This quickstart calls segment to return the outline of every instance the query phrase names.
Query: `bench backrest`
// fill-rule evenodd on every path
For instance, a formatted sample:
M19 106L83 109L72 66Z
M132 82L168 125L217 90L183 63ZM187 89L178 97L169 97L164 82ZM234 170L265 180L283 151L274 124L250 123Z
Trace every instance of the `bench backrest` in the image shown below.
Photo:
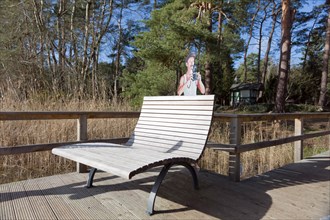
M143 103L140 116L133 134L127 143L127 145L137 148L146 148L150 150L158 151L173 154L173 156L188 157L195 160L199 159L205 147L211 124L213 113L214 99L214 95L201 95L197 96L155 96L145 97Z

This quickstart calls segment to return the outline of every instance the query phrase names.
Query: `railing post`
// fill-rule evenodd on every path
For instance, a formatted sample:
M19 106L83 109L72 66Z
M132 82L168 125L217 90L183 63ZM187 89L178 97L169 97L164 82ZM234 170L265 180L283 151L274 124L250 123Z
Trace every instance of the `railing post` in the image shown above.
M81 115L77 121L77 141L84 141L88 140L87 129L87 115ZM79 173L83 173L87 172L87 166L83 164L81 164L77 162L76 167L76 171Z
M240 170L241 164L240 157L240 153L234 153L230 152L229 155L229 176L230 180L237 182L241 181L240 180ZM231 119L230 130L230 144L234 144L235 145L235 149L241 142L241 120L237 116Z
M294 162L295 162L299 161L303 159L303 140L299 140L294 142ZM294 134L295 136L304 134L303 133L303 118L296 118L295 121L295 130Z

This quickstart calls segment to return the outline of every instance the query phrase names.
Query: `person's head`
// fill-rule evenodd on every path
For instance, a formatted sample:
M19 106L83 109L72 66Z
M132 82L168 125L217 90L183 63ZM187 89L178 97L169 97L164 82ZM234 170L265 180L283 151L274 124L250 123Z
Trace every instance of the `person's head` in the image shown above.
M186 57L185 62L186 60L186 65L188 69L193 69L195 58L196 57L195 53L191 53Z

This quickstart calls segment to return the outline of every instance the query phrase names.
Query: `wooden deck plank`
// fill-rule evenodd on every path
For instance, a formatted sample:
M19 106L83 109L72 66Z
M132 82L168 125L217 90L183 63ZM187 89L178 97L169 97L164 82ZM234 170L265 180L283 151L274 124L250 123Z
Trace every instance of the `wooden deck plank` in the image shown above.
M14 209L12 205L12 200L11 195L9 189L9 185L7 184L2 184L4 185L0 185L0 219L16 219Z
M33 180L28 180L24 182L22 184L24 188L30 202L32 209L32 210L35 215L35 219L41 219L39 220L50 219L57 219L56 216L52 210L47 200L40 189L36 180L32 179Z
M86 189L82 186L82 182L75 181L73 184L70 180L72 177L72 175L60 175L52 180L51 184L56 184L53 186L57 187L58 193L64 198L67 205L74 213L78 219L106 219L111 218L110 213L108 213L109 215L105 214L102 208L102 204L97 201L95 205L95 201L93 198L86 196ZM64 177L68 179L67 181L62 181Z
M154 181L154 176L148 176L148 179L144 179L146 185L142 185L138 182L141 177L137 176L137 178L135 178L131 181L127 181L122 178L115 178L108 182L111 192L110 196L117 202L127 209L131 211L137 218L142 219L149 219L150 217L146 212L147 199L149 195L149 192L151 189L150 183ZM160 215L159 214L158 218L165 219L176 219L175 215L169 214L168 216Z
M51 193L53 193L61 198L65 203L64 205L67 206L69 213L67 214L71 214L75 216L74 219L96 219L96 217L92 215L89 211L89 203L81 204L81 200L76 199L81 197L78 193L76 186L79 185L79 181L74 184L70 184L70 185L63 183L63 181L58 177L60 176L53 176L53 178L49 179L48 184L55 190Z
M65 199L59 191L58 189L59 185L54 185L53 180L55 178L57 178L57 176L51 176L49 177L35 180L38 181L38 185L39 187L42 191L45 198L50 206L51 206L54 213L58 220L59 219L77 219L77 217L74 213L68 206L65 200Z
M200 181L200 189L197 195L196 203L191 203L192 207L196 208L200 206L200 202L208 204L208 212L216 216L223 216L224 219L245 219L250 218L249 216L259 216L261 212L258 211L260 205L253 202L253 200L245 196L240 193L233 193L233 188L238 187L237 183L232 182L224 187L222 183L220 184L214 184L214 181L218 181L219 176L206 173L201 174L207 176L206 181ZM268 202L267 198L263 197L262 200ZM227 178L223 178L224 181L228 181ZM269 202L267 203L269 207Z
M93 216L93 218L100 219L113 219L117 217L111 210L106 207L98 200L89 193L89 189L85 188L86 182L87 181L83 181L78 182L77 180L76 175L68 174L70 175L61 175L60 174L59 179L61 179L65 185L75 185L74 189L76 190L75 194L80 196L78 196L72 195L76 197L76 198L72 199L76 201L74 205L79 205L82 209L86 206L82 204L88 204L88 214ZM77 182L79 183L78 185Z
M262 219L264 213L267 209L267 219L287 219L287 215L284 214L286 213L278 210L280 209L273 209L274 205L272 197L264 191L261 191L259 187L254 186L250 187L251 186L245 183L251 180L246 180L242 182L234 182L223 180L221 182L221 186L218 186L219 190L214 189L214 191L226 192L230 195L229 200L229 205L236 208L241 209L240 207L244 207L248 206L254 212L248 216L254 216L253 219ZM212 182L215 182L214 178L219 178L221 177L216 177L212 174L207 174L208 176L203 184L207 184L203 187L214 187ZM238 201L242 201L241 203ZM248 217L246 217L246 215L244 219ZM234 205L237 204L237 206Z
M16 219L35 219L36 217L34 214L32 207L28 198L29 198L23 187L23 182L15 182L9 185L9 189L13 203L14 212L15 212Z
M313 159L304 160L294 164L290 164L284 167L253 178L244 182L248 185L252 188L257 188L260 190L266 191L273 199L273 207L285 213L290 213L290 217L306 216L306 218L319 218L330 215L330 174L329 151L325 154L323 154L322 159L315 160ZM291 215L298 212L297 216Z
M114 178L120 178L115 176L110 176L106 173L102 173L98 172L97 173L98 178L93 182L98 186L90 188L86 190L90 195L94 197L98 200L106 207L111 210L111 211L116 217L116 219L135 219L138 217L128 209L121 204L117 202L111 194L111 189L109 186ZM77 181L86 182L87 176L76 173L72 173Z
M226 177L204 171L199 172L200 190L194 190L192 186L192 180L189 172L181 167L173 167L164 180L157 197L155 205L156 214L150 217L145 213L147 200L150 190L159 171L156 167L148 172L137 175L131 181L103 172L97 172L95 176L94 187L89 189L84 188L88 174L73 173L47 177L7 184L0 185L0 219L39 219L43 216L58 219L320 219L330 215L330 156L325 154L296 163L237 183L229 181Z

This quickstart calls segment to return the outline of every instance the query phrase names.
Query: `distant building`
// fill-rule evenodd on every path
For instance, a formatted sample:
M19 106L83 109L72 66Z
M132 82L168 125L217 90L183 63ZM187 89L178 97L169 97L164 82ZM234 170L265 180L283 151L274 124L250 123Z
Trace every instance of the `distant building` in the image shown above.
M238 84L233 84L230 89L231 98L230 105L235 107L241 104L255 104L257 101L258 96L260 91L265 89L261 83L236 83Z

